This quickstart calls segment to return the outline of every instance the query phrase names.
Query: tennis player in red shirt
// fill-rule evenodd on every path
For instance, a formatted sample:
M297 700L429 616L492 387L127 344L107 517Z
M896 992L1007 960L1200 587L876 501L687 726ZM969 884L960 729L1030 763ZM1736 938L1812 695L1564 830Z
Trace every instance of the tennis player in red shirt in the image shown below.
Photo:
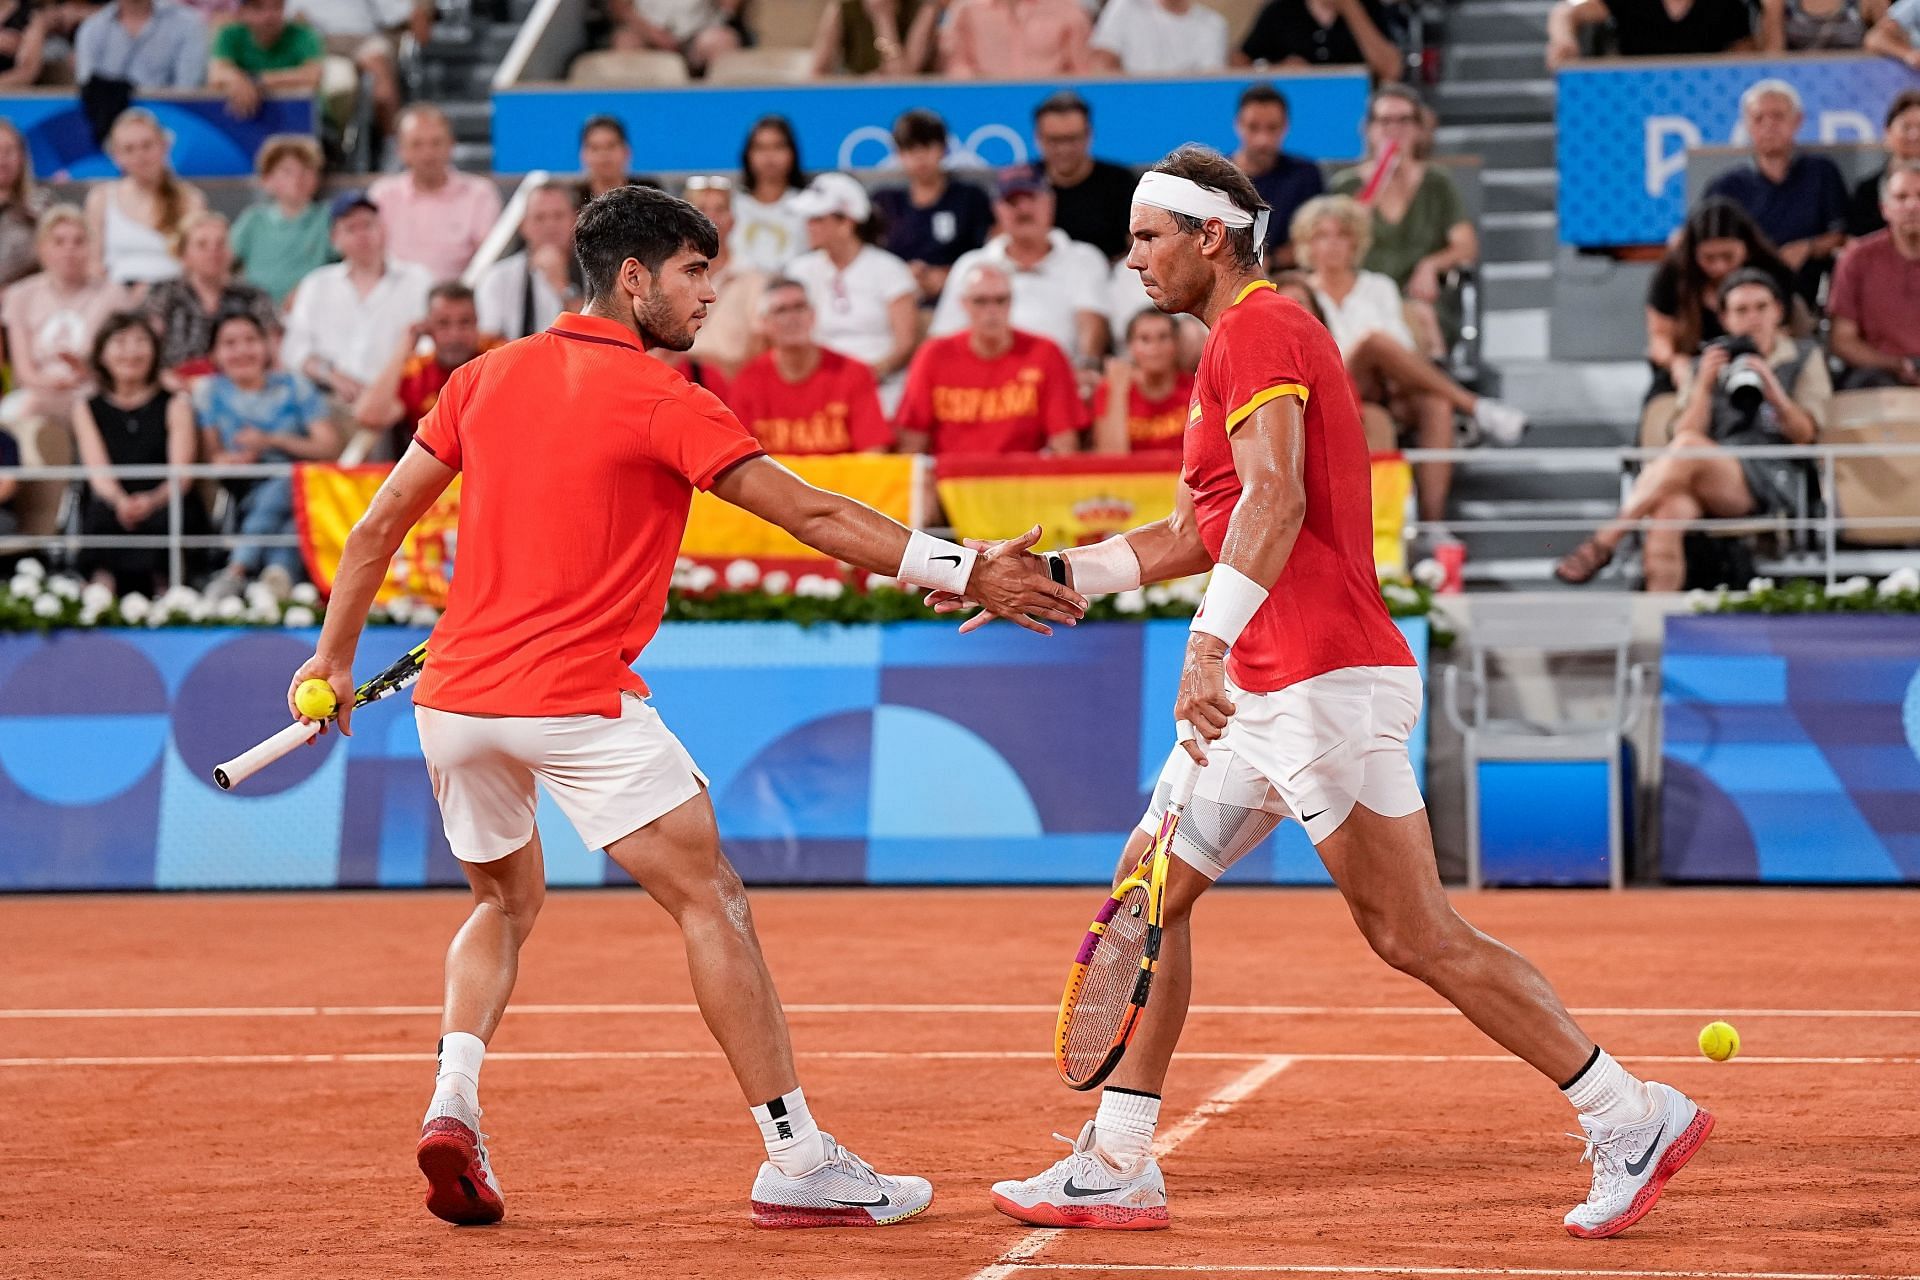
M437 1081L417 1152L431 1212L456 1224L498 1221L505 1209L479 1127L478 1075L544 897L542 850L535 825L536 781L543 784L591 848L604 848L680 925L698 1004L747 1097L768 1153L751 1190L752 1220L761 1227L872 1226L900 1221L926 1209L932 1191L925 1179L882 1175L818 1129L796 1079L785 1019L761 954L740 880L721 852L703 775L645 698L648 688L631 667L657 629L694 488L710 490L834 558L909 582L960 591L1036 631L1077 619L1085 602L1026 555L988 556L911 531L857 501L812 487L773 461L719 401L646 353L649 347L686 351L715 295L707 274L720 245L713 224L690 205L652 189L623 186L594 199L580 214L575 238L590 297L583 314L561 316L551 328L459 367L347 542L316 653L292 679L327 678L339 699L341 732L349 731L353 659L368 610L406 531L460 472L463 478L457 570L414 697L420 738L449 843L471 882L476 906L449 949Z
M869 365L820 346L812 337L816 317L804 285L792 279L777 279L767 284L759 300L759 320L772 348L744 364L727 389L725 399L731 409L769 452L777 454L836 454L886 451L894 439L880 405L876 381Z
M1458 917L1439 882L1427 816L1406 751L1424 696L1414 659L1381 602L1372 555L1370 475L1360 413L1339 353L1327 331L1259 274L1266 206L1247 179L1219 153L1189 144L1143 175L1133 200L1129 260L1158 310L1195 316L1210 328L1188 417L1177 509L1170 518L1048 560L1075 589L1091 596L1213 570L1188 646L1175 712L1183 749L1207 765L1173 852L1158 973L1142 1025L1070 1155L1033 1179L997 1183L992 1192L1000 1210L1031 1224L1141 1229L1167 1225L1167 1195L1151 1148L1166 1069L1183 1025L1191 988L1190 909L1215 880L1285 817L1301 822L1377 955L1445 997L1487 1035L1561 1087L1579 1115L1594 1168L1590 1196L1564 1219L1571 1234L1589 1238L1614 1235L1642 1217L1710 1132L1713 1118L1669 1085L1642 1082L1593 1044L1533 964ZM1122 862L1132 868L1157 826L1169 792L1165 774Z

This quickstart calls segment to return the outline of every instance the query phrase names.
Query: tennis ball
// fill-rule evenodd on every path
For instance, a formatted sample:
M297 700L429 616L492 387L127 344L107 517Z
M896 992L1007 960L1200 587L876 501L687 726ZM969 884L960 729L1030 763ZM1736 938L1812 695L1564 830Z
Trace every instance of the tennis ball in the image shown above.
M317 720L324 720L333 716L337 708L337 701L331 686L327 681L315 678L302 682L295 691L295 705L302 715Z
M1740 1038L1736 1028L1723 1021L1714 1021L1703 1027L1699 1034L1698 1041L1701 1052L1708 1058L1717 1062L1724 1062L1736 1056L1740 1049Z

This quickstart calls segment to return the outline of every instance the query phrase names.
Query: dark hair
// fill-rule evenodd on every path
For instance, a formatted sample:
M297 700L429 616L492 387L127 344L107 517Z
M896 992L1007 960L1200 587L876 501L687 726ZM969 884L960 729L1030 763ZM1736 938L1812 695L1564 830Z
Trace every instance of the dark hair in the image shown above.
M1277 272L1272 276L1272 282L1277 288L1296 287L1304 296L1304 300L1300 304L1318 321L1324 326L1326 321L1310 277L1306 272L1291 269Z
M1139 324L1143 321L1155 318L1166 320L1170 327L1176 326L1174 317L1153 307L1146 307L1134 313L1129 319L1124 330L1123 337L1124 341L1131 341Z
M1084 98L1072 90L1060 90L1048 96L1034 109L1033 118L1036 125L1043 116L1054 114L1079 113L1091 126L1091 108Z
M89 363L97 385L103 393L112 389L115 381L104 364L104 353L109 342L120 333L130 330L140 330L149 340L153 355L141 382L149 387L158 383L161 366L160 341L145 315L137 311L126 310L113 313L104 320L94 338L90 353Z
M230 307L222 308L215 316L210 332L216 344L221 330L228 324L234 322L243 322L252 326L263 339L269 337L267 326L254 312L243 307Z
M570 207L576 210L580 207L581 189L576 182L558 178L549 178L534 186L529 193L529 201L532 196L547 193L558 194L566 198Z
M925 108L912 108L900 115L893 125L893 136L897 147L902 148L925 146L945 146L948 138L948 131L943 120L937 113Z
M473 289L458 280L447 280L436 284L431 288L427 296L429 305L436 301L444 301L454 303L475 303L475 294Z
M590 300L611 297L624 261L636 259L652 273L657 273L666 260L688 248L710 258L718 255L720 247L716 227L704 214L683 200L651 188L622 185L588 202L576 222L575 245Z
M750 127L743 142L740 160L743 190L751 193L755 185L749 159L754 137L763 130L771 129L781 135L793 157L786 184L791 189L801 189L807 185L808 180L801 166L800 151L793 126L783 115L769 114L761 117Z
M1677 277L1674 335L1675 350L1689 355L1698 349L1704 324L1703 313L1711 286L1698 264L1698 249L1706 240L1735 239L1742 242L1747 252L1743 266L1765 271L1782 280L1792 276L1772 242L1740 205L1725 197L1711 197L1701 201L1688 216L1680 238L1667 255L1667 266Z
M1289 101L1283 93L1272 84L1263 82L1248 86L1241 94L1236 105L1236 114L1250 105L1270 104L1277 105L1285 116L1290 118L1291 113Z
M1888 107L1885 116L1885 127L1890 128L1898 117L1907 111L1920 107L1920 89L1906 89L1895 96Z
M1778 280L1767 272L1756 268L1742 267L1730 273L1720 284L1720 293L1723 300L1737 288L1753 286L1763 287L1783 309L1788 301Z
M1188 142L1170 153L1153 167L1152 171L1180 177L1223 193L1237 208L1256 215L1269 207L1246 176L1223 154L1199 144ZM1256 226L1227 228L1234 266L1255 269L1259 268L1261 247L1255 236ZM1168 212L1182 232L1199 232L1205 221L1185 214Z
M610 114L600 113L589 116L584 122L579 132L578 145L583 147L589 135L596 129L605 129L614 133L623 144L629 144L628 132L621 120Z

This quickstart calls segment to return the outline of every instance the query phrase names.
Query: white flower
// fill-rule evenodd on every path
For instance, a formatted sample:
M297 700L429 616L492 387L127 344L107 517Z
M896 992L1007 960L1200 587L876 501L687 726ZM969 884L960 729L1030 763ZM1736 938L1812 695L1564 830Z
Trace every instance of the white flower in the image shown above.
M203 597L196 600L186 608L187 615L194 623L203 623L213 618L215 605Z
M64 600L80 600L84 585L79 579L68 575L60 575L47 580L45 589Z
M225 596L218 601L214 609L214 616L223 621L235 621L248 613L249 605L237 596ZM260 607L254 606L256 610Z
M80 598L83 608L90 610L97 615L111 607L115 600L114 592L102 583L88 583L82 590Z
M674 568L675 572L681 572L693 568L696 562L689 558L684 556L678 556L675 561Z
M1703 589L1696 588L1689 590L1686 594L1685 599L1690 611L1697 613L1707 612L1713 608L1715 601L1715 595Z
M244 602L249 607L259 607L263 605L278 605L278 598L272 588L263 583L257 581L248 585L244 591Z
M1117 594L1114 598L1114 605L1119 612L1126 614L1139 614L1147 609L1147 592L1137 588Z
M442 612L431 605L424 603L417 603L406 615L407 624L416 628L431 629L439 620ZM299 624L290 623L287 625L311 625L311 622Z
M281 612L278 603L273 601L265 601L258 604L244 606L244 622L255 625L278 625L281 619Z
M769 594L785 594L789 591L792 581L791 576L783 571L775 570L765 575L760 584L762 589Z
M696 564L687 576L686 589L695 593L703 593L711 589L719 580L719 572L707 565Z
M1920 571L1910 567L1901 567L1880 582L1878 593L1882 598L1911 593L1920 592Z
M1417 563L1411 571L1414 581L1436 592L1444 585L1446 578L1446 570L1434 558L1426 558Z
M46 577L46 570L44 566L37 558L27 557L20 560L15 567L16 575L28 577L38 580Z
M50 593L40 594L34 603L33 611L37 617L50 619L60 616L64 609L62 601L56 596Z
M319 590L313 583L304 581L294 585L290 590L289 598L292 603L312 608L318 605L320 598Z
M127 622L137 624L147 616L151 608L151 604L147 597L134 591L122 597L119 606L121 615Z
M1775 586L1774 580L1769 577L1753 577L1747 587L1748 593L1755 594L1772 590Z
M879 574L869 574L866 580L866 587L869 592L888 590L901 591L907 589L896 578Z
M1205 598L1206 583L1198 575L1177 580L1168 586L1173 598L1183 603L1198 607Z
M1870 593L1873 585L1869 579L1863 575L1857 575L1846 580L1842 585L1849 597L1863 596Z
M83 604L78 620L79 625L86 627L91 627L98 624L104 611L104 607L98 608Z
M1389 581L1382 585L1382 596L1389 604L1404 607L1418 606L1420 598L1417 591L1399 582Z
M1145 589L1145 600L1147 605L1157 608L1164 606L1172 601L1174 597L1171 589L1164 584L1156 584Z
M844 590L843 584L837 579L815 574L809 574L801 577L795 585L795 594L804 597L822 599L835 599L842 595Z
M33 597L39 593L40 579L25 574L16 574L9 583L9 593L15 597L23 599Z
M724 574L724 580L728 588L734 590L745 590L759 583L761 576L759 568L754 562L744 559L737 559L727 565Z
M302 605L293 605L286 610L282 618L283 625L292 628L306 628L314 625L315 615L312 610Z

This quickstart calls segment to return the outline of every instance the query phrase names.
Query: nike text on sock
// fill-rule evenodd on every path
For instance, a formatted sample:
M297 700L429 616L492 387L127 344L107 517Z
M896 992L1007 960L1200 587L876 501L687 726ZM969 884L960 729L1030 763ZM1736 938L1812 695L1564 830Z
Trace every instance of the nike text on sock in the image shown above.
M769 1160L779 1172L790 1177L799 1177L820 1166L826 1159L825 1143L810 1113L802 1090L797 1087L790 1092L763 1104L750 1107L751 1113L761 1132Z
M1575 1111L1607 1128L1636 1123L1649 1117L1653 1106L1653 1096L1644 1083L1630 1073L1602 1049L1597 1049L1585 1070L1562 1089Z
M1095 1124L1095 1149L1120 1171L1130 1171L1149 1155L1162 1099L1155 1094L1109 1087L1103 1090Z
M478 1079L486 1051L486 1044L476 1036L466 1032L452 1032L441 1036L437 1054L436 1098L456 1094L477 1105Z

